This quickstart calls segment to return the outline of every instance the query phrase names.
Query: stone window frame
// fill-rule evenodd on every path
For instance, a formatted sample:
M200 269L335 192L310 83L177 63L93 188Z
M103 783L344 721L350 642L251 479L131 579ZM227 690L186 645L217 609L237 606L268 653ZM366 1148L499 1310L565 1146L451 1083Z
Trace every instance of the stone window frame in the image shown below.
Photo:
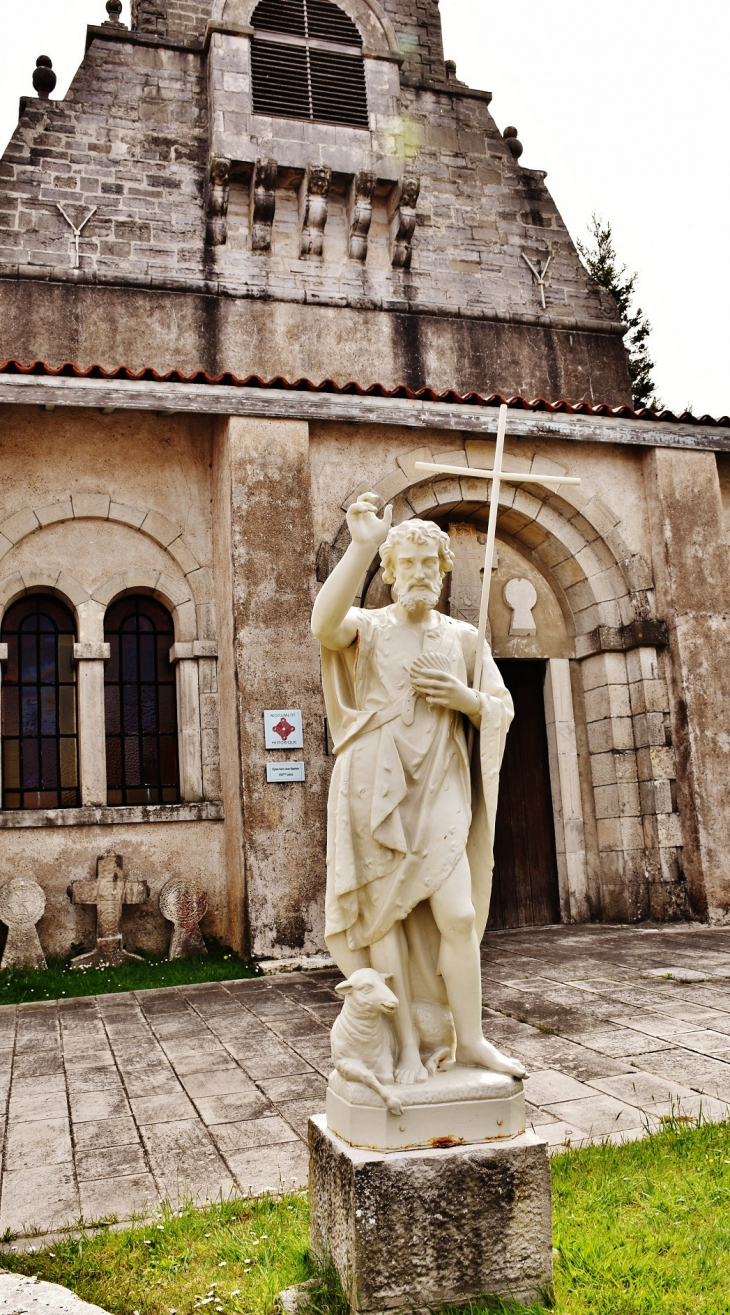
M212 572L198 563L180 529L157 511L118 502L103 494L69 495L58 503L19 510L0 524L0 561L24 538L46 526L73 519L106 520L132 528L154 540L174 560L169 573L144 566L134 566L96 582L90 592L66 571L40 565L12 573L0 580L0 619L10 604L29 592L49 592L63 601L73 613L78 633L73 655L78 666L77 691L81 808L105 808L104 820L113 821L117 808L107 807L104 695L104 664L110 653L104 638L104 618L109 605L128 593L147 593L163 604L171 614L175 633L169 656L176 669L176 682L181 806L221 799L218 731L217 644ZM143 817L148 809L142 804L136 808ZM160 806L151 805L150 814L160 812ZM0 673L5 654L0 646Z

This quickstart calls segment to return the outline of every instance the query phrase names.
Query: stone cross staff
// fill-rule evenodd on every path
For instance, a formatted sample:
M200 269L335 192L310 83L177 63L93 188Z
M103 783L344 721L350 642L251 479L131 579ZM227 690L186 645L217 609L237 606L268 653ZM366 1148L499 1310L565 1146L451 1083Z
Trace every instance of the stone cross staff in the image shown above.
M493 470L487 470L421 462L415 462L416 469L434 473L473 477L492 481L484 570L476 652L482 653L486 634L498 511L501 482L580 486L580 478L561 475L515 473L505 472L502 467L508 408L504 404L500 406L494 466ZM483 674L483 666L477 662L474 667L473 686L479 693Z
M97 875L95 879L84 879L73 881L70 893L73 903L96 905L97 916L96 947L92 952L79 956L72 961L73 967L92 967L102 965L118 965L130 959L137 959L141 957L124 950L122 941L121 918L124 904L142 904L149 896L149 889L145 881L133 880L124 875L122 857L114 854L108 854L97 858Z

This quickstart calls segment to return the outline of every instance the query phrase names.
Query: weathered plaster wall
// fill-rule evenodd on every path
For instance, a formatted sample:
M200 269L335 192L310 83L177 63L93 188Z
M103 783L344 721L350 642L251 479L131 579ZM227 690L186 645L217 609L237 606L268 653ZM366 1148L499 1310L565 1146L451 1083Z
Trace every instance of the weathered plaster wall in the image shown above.
M392 489L383 496L394 496L410 483L409 454L428 448L435 456L462 453L446 464L462 464L466 445L475 455L479 447L476 439L425 429L416 433L411 429L371 425L360 427L332 423L311 425L311 457L315 537L333 542L344 521L343 504L354 491L378 485L383 480L392 478ZM514 468L527 470L533 461L542 459L553 462L585 483L580 493L597 494L617 514L616 529L633 552L650 556L650 541L641 453L628 447L612 447L607 444L573 443L549 437L526 439L508 435L505 446L505 470L513 457L518 463ZM482 443L483 461L487 469L494 443Z
M730 826L728 783L730 776L730 667L727 660L730 637L730 563L725 533L718 466L714 454L652 450L645 459L659 603L670 621L671 657L668 670L671 698L669 709L678 767L677 786L685 838L685 868L693 907L697 915L724 922L730 918L730 885L728 881L727 842Z
M178 527L200 564L207 567L211 565L212 535L210 497L211 431L205 418L159 417L143 412L117 412L109 416L87 410L42 411L36 408L0 407L0 521L24 507L54 504L68 495L102 493L117 503L139 508L152 508Z
M74 880L96 877L96 858L110 852L122 854L125 872L132 878L148 881L151 898L142 905L124 907L123 930L126 948L164 952L169 944L171 926L158 911L159 892L169 877L186 876L199 882L209 894L209 911L201 926L204 932L229 944L222 822L172 823L0 829L0 882L12 876L27 876L40 883L46 894L48 907L37 929L46 954L64 954L76 942L93 949L95 934L95 908L71 904L66 890Z
M216 640L216 621L212 582L214 563L211 493L212 432L205 418L161 417L145 413L102 414L89 410L46 412L37 408L11 407L0 410L0 566L0 609L28 588L50 588L68 603L77 620L77 637L83 641L102 641L104 608L113 597L127 589L154 590L173 610L177 640ZM112 849L123 854L129 873L146 878L155 894L169 876L192 876L208 890L211 906L204 929L231 944L237 924L228 907L225 823L207 821L0 828L0 880L20 870L36 877L48 892L49 908L40 930L47 950L58 953L91 934L94 914L71 907L64 893L71 879L94 874L96 857ZM215 659L199 660L194 683L200 719L197 754L202 761L202 797L218 800L221 796L218 742L219 709ZM153 904L124 915L131 945L164 950L169 929ZM82 787L90 772L81 746ZM90 738L104 743L102 724ZM178 698L178 717L184 730L184 708ZM85 802L105 803L105 794Z
M228 370L240 377L332 379L342 385L354 380L364 387L374 385L476 392L623 403L629 399L624 383L625 353L620 337L535 325L523 325L313 306L123 288L97 287L0 279L1 357L28 362L41 358L56 367L69 360L85 368L97 363L111 370L123 364L136 371L151 367L162 373L175 369L189 375L202 368L214 376Z
M233 605L240 730L247 899L253 953L260 955L314 950L323 948L323 902L325 878L325 813L330 764L324 753L324 732L318 649L309 625L315 590L315 565L310 487L308 428L306 422L230 420L226 440L229 452ZM303 715L305 750L264 750L263 712L268 708L301 708ZM304 761L306 782L278 784L266 782L266 761Z

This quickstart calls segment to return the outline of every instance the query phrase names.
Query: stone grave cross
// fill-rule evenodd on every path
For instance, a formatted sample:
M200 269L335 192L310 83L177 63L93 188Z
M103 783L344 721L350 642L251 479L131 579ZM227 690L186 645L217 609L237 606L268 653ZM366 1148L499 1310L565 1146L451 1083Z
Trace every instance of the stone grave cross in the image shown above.
M580 485L580 478L561 475L514 473L503 471L503 459L508 407L503 403L500 408L493 470L419 462L415 463L416 469L436 473L483 479L492 481L482 590L476 652L482 653L486 635L498 512L501 482L551 485ZM472 686L479 692L482 678L482 665L476 662Z
M140 958L123 948L121 922L124 904L141 904L149 897L149 889L145 881L132 880L124 875L122 855L108 854L97 858L97 878L76 880L72 884L72 903L95 905L97 912L96 949L73 959L72 967L91 967L103 965L119 965L127 960Z

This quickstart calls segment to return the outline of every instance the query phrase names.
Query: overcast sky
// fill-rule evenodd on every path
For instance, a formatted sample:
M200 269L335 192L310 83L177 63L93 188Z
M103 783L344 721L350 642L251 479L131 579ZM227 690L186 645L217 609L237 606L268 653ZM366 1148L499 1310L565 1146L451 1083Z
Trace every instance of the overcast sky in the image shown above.
M522 164L547 171L549 187L574 238L583 236L593 210L612 223L619 256L639 277L639 297L654 326L651 341L658 393L666 405L717 415L730 413L730 102L727 69L730 46L730 3L726 0L611 0L603 5L580 0L441 0L447 57L456 60L460 79L493 92L492 111L499 127L516 125L525 148ZM83 53L85 24L105 19L104 0L26 0L22 6L3 0L4 39L0 51L0 137L4 146L16 123L18 96L32 93L31 76L38 53L51 55L59 78L55 96L63 95Z

